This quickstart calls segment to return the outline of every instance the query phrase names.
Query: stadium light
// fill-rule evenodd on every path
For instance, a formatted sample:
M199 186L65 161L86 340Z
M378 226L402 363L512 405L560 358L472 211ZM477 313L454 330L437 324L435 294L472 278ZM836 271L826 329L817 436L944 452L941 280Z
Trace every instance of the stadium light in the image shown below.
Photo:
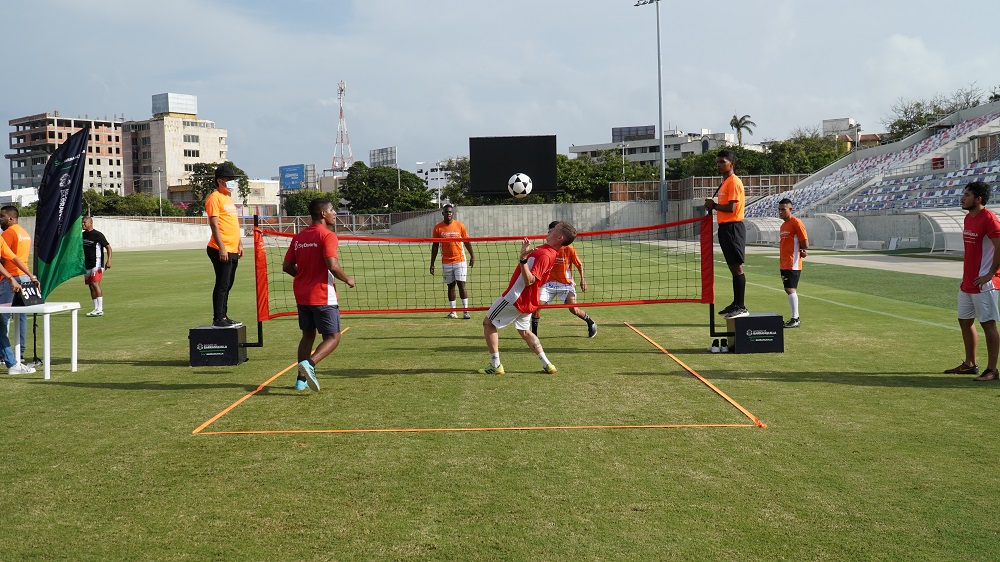
M657 58L658 73L658 105L659 127L660 149L660 172L659 187L661 206L661 211L664 215L664 221L667 221L666 213L668 209L667 200L667 193L665 179L665 146L663 125L662 96L662 69L660 31L659 0L639 0L633 5L637 7L655 3L656 9Z
M158 197L159 213L160 218L163 216L162 211L162 192L160 180L160 174L164 171L160 168L157 168L155 171L157 175Z

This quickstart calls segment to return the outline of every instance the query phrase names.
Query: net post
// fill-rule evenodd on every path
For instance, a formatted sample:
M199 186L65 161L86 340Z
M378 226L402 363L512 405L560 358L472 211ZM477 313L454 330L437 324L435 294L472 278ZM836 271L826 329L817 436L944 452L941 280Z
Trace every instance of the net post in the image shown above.
M244 347L263 347L263 324L259 314L258 313L257 324L257 342L245 342L241 344ZM259 215L255 214L253 216L253 226L255 253L255 265L258 258L256 251L257 244L256 242L259 235L259 225L260 227Z

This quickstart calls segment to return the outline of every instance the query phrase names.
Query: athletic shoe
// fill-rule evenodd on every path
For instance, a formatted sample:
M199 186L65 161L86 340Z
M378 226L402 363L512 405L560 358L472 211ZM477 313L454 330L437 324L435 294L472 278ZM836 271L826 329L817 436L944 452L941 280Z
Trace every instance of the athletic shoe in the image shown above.
M467 319L465 320L471 319L471 314L467 311L466 310L463 314L463 319Z
M973 379L973 380L981 382L988 381L992 381L996 380L1000 378L1000 374L998 374L998 370L994 368L995 369L987 369L979 376Z
M308 385L306 381L300 380L296 380L294 387L295 391L303 391L308 389Z
M542 367L542 372L548 374L555 374L557 371L556 367L552 364L550 363Z
M448 313L445 318L454 319L458 318L458 317L455 311Z
M718 353L720 352L719 339L714 339L711 346L707 349L711 353Z
M101 310L96 310L89 312L84 316L91 317L99 317L104 315L103 311Z
M320 385L315 374L315 368L310 364L308 360L303 360L298 365L298 372L306 377L306 382L309 388L317 392L320 392Z
M964 362L956 367L944 371L945 374L979 374L979 369L977 365L966 365Z
M490 363L486 368L480 369L477 371L479 374L496 375L502 375L506 373L502 364L494 368Z
M732 319L744 317L749 316L749 312L746 308L742 307L738 307L733 310L724 316L727 319Z
M737 308L735 302L729 305L721 310L717 312L718 315L725 316L730 313Z
M588 325L588 337L591 338L595 337L597 333L597 327L596 322L593 322Z
M783 324L783 328L788 329L796 328L800 327L801 323L799 318L792 318Z
M35 373L36 371L34 367L29 366L22 363L19 363L15 365L8 368L8 375L15 375Z
M728 353L729 351L728 342L726 338L721 339L720 349L720 353Z

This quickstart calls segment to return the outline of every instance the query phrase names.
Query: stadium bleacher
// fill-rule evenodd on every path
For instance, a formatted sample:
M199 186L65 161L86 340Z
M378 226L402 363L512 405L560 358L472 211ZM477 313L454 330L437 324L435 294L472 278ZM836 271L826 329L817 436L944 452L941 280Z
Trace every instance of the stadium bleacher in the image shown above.
M890 174L895 170L911 165L940 148L969 136L978 129L1000 118L1000 111L964 121L952 127L946 128L900 151L863 158L801 187L765 197L747 206L745 213L747 219L774 216L777 211L777 202L786 197L792 199L798 212L803 212L837 194L859 186L873 178ZM894 208L933 208L957 206L961 194L959 184L964 185L974 180L969 176L983 176L985 181L995 181L1000 168L1000 162L992 162L987 165L976 164L967 169L950 172L954 176L946 178L938 178L933 175L904 184L892 185L901 189L857 196L841 207L843 211ZM920 197L914 197L909 193L912 183L926 182L928 186L922 189ZM899 207L877 205L899 202ZM930 187L930 182L937 182L934 188ZM904 201L912 206L902 207ZM870 197L867 201L855 200Z
M839 207L837 212L848 212L866 210L901 209L926 209L958 207L964 186L975 180L994 184L1000 176L1000 159L984 163L975 163L959 170L936 174L927 174L883 180L876 183L856 194L847 202ZM998 191L995 185L994 192Z

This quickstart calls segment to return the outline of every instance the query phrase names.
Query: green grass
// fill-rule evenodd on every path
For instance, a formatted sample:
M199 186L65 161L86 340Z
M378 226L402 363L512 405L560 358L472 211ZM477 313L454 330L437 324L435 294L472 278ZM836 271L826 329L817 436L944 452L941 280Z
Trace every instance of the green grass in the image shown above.
M601 332L587 340L584 324L560 309L543 313L541 340L560 373L547 377L511 328L500 331L505 377L472 375L487 360L480 321L447 320L438 315L346 316L342 346L318 368L323 392L293 393L291 371L217 421L206 431L419 427L454 428L555 425L748 423L745 417L622 323L633 324L762 420L769 427L413 433L193 435L192 430L293 363L298 333L294 318L265 324L265 347L249 349L250 361L237 367L190 368L187 329L210 321L211 268L203 251L121 252L104 280L106 318L81 318L80 370L69 373L66 315L53 316L53 376L46 382L38 375L4 377L0 407L0 560L994 560L1000 546L996 422L1000 385L940 374L963 356L954 310L955 280L808 263L800 287L803 328L787 332L785 354L708 355L707 306L592 307ZM788 314L775 259L753 255L747 264L749 307ZM253 315L251 259L241 263L230 313L247 322ZM79 278L58 287L48 300L89 300ZM717 262L717 303L730 302L729 275Z

